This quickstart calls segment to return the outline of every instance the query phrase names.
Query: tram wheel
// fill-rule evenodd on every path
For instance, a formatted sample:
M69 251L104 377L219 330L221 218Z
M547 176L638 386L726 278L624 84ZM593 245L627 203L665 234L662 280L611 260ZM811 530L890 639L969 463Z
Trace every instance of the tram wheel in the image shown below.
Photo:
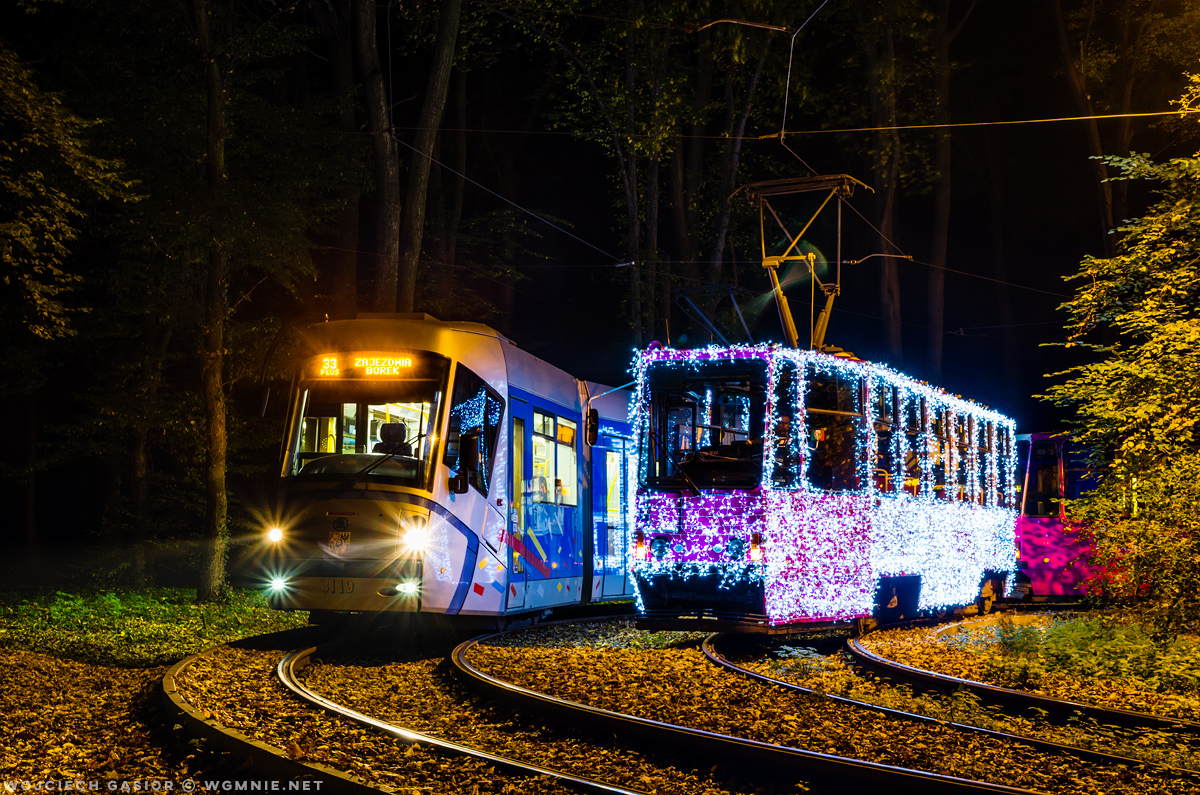
M988 614L992 611L997 595L999 584L996 578L990 577L984 581L981 587L980 593L976 601L979 616Z

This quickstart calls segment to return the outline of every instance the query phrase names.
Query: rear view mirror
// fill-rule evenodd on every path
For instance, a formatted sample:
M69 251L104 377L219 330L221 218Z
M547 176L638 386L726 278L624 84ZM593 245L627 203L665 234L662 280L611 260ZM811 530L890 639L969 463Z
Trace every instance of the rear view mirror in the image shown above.
M590 409L587 415L585 427L585 438L588 445L593 447L596 443L598 438L599 422L598 409Z
M469 431L461 434L459 440L459 471L469 473L478 472L481 468L481 461L480 438L478 431Z

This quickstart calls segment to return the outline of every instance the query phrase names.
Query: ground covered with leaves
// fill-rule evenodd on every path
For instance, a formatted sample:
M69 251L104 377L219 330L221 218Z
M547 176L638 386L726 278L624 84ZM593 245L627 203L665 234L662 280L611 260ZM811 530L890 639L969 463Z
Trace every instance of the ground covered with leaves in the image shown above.
M876 654L918 668L1006 687L1014 687L1056 698L1195 721L1200 721L1200 639L1186 635L1168 641L1153 639L1147 632L1122 616L1042 616L1037 623L1016 625L1010 622L966 622L959 631L936 634L933 628L900 629L871 633L863 638L863 645Z
M106 781L165 780L179 782L205 775L223 779L238 777L235 760L205 752L175 727L161 707L159 684L166 668L133 669L104 667L64 660L32 652L0 648L0 760L0 782L62 780Z
M803 645L814 641L806 637L783 643L772 641L722 645L722 649L732 662L762 674L787 681L815 691L892 709L958 723L1060 743L1149 762L1190 769L1200 769L1200 738L1162 730L1132 729L1103 725L1094 719L1076 714L1064 725L1050 722L1033 711L1013 711L998 705L985 705L975 693L964 687L952 693L916 692L906 684L893 682L858 669L844 650L844 643Z
M377 787L413 795L429 792L498 793L542 792L557 795L571 791L549 778L530 779L499 772L485 762L467 757L450 757L407 743L301 703L274 676L274 668L284 653L224 647L197 659L175 678L179 693L203 714L264 743L285 750L289 758L304 762L317 762L357 775Z
M1071 757L1042 753L1022 745L997 741L942 725L885 717L873 711L838 705L822 697L790 692L751 681L717 668L702 655L697 637L670 633L638 633L621 622L533 629L472 650L469 661L492 675L544 693L606 709L710 731L909 768L1051 792L1074 793L1164 793L1200 792L1200 781L1193 776L1165 774L1163 770L1092 764Z
M721 795L732 792L771 792L776 790L739 782L729 784L709 778L715 770L683 771L655 757L621 748L614 738L591 738L557 727L550 731L524 716L503 712L469 695L455 678L443 656L417 655L404 659L365 664L360 660L327 660L316 663L304 671L305 684L315 692L371 716L450 741L522 761L621 786L667 795ZM785 790L798 791L794 781Z
M162 707L161 680L169 663L204 648L239 638L304 625L308 614L288 614L268 609L260 595L235 591L227 604L196 606L194 590L165 588L71 593L48 591L0 592L0 782L99 781L103 789L141 782L173 782L176 788L190 779L203 791L205 778L217 781L246 779L248 772L230 755L205 750L203 743L189 737Z

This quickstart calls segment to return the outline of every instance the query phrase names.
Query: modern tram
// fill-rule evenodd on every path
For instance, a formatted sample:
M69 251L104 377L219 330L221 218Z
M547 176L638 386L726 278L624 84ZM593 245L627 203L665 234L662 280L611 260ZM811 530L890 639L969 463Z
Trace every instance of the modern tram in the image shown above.
M1098 485L1099 471L1089 466L1086 459L1087 451L1066 434L1041 433L1018 434L1018 482L1022 487L1017 532L1018 555L1013 596L1034 598L1041 597L1077 597L1086 595L1086 583L1100 572L1090 561L1091 547L1086 537L1073 532L1066 520L1063 500L1078 499Z
M322 323L302 330L302 351L294 377L281 459L279 511L267 534L269 602L275 608L339 612L391 612L502 617L582 603L632 598L629 562L634 441L629 422L629 392L581 380L529 354L491 328L471 322L442 322L423 314L360 314L357 319Z
M640 450L632 556L638 608L645 625L677 626L686 619L710 619L742 631L782 632L801 623L869 618L888 622L975 604L985 611L1002 595L1015 562L1015 526L1019 507L1015 427L1012 419L876 364L848 356L769 345L679 350L653 346L636 359L635 426Z

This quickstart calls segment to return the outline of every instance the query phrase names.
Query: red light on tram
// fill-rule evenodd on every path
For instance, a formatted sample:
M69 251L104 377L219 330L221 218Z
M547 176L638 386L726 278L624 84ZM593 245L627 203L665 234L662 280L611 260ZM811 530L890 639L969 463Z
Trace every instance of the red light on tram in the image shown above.
M636 531L636 540L635 553L638 560L645 560L648 556L648 551L646 547L644 531Z
M759 561L762 559L761 534L757 532L751 534L751 543L749 556L751 561Z

